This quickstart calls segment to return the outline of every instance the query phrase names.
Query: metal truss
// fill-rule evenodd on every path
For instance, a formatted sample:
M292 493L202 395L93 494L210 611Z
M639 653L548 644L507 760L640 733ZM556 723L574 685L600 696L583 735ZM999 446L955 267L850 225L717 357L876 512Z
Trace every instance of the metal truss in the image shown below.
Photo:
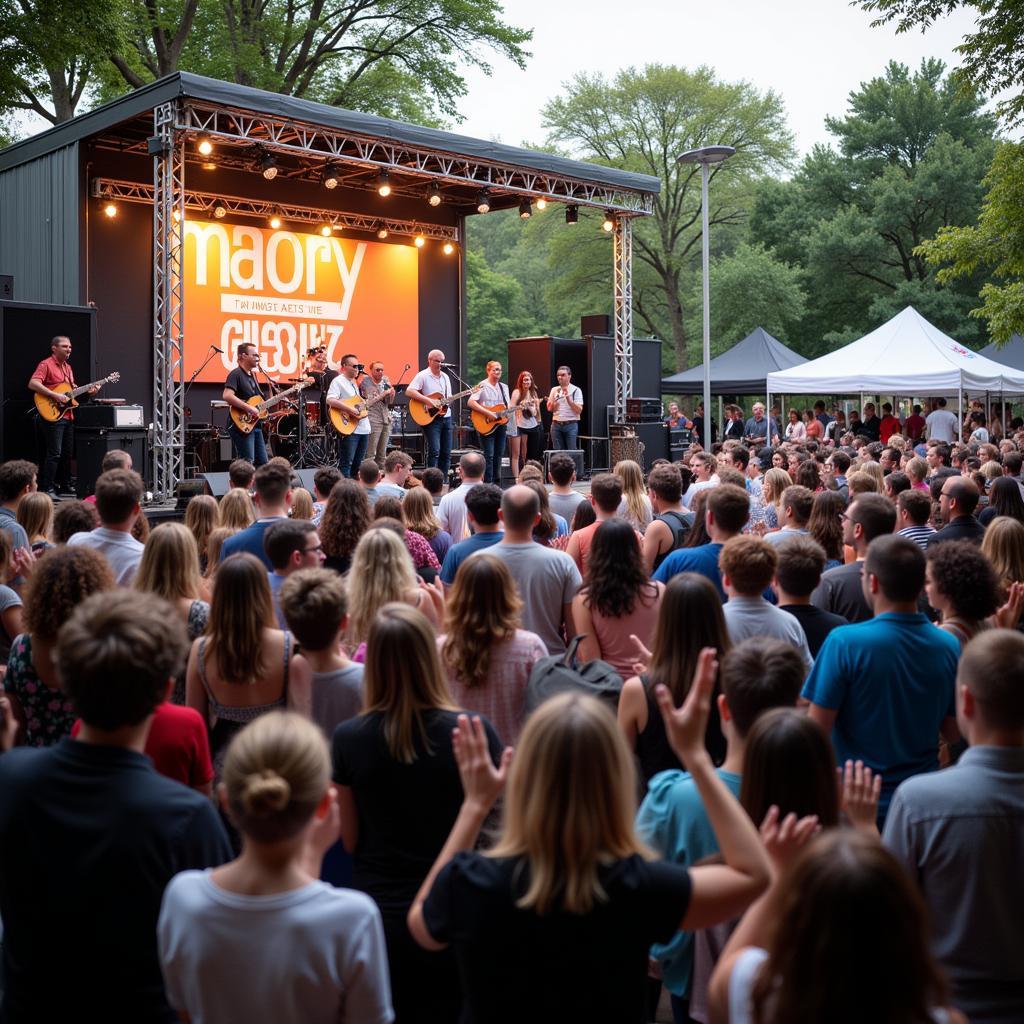
M415 236L458 243L460 239L458 227L410 220L350 213L324 207L313 207L284 203L278 203L186 189L184 193L184 207L186 215L200 213L216 220L214 210L219 206L229 215L264 218L275 215L286 221L322 226L328 223L337 230L349 230L371 233L385 228L391 234ZM103 199L144 204L153 203L155 190L146 183L100 178L94 178L92 184L92 194Z
M371 171L387 170L441 183L491 189L504 193L611 210L624 216L652 214L654 195L646 192L615 188L549 172L544 172L360 134L293 121L269 115L244 112L195 101L181 103L177 128L192 135L205 135L218 143L249 147L260 146L268 150L318 158L338 164L356 165Z
M632 395L633 355L632 278L632 219L616 218L613 238L614 246L613 258L614 262L614 363L615 385L615 415L618 422L626 422L626 399Z
M154 221L153 246L154 299L153 318L153 354L154 360L152 462L153 494L158 499L172 498L182 477L184 450L183 364L183 308L182 247L185 206L184 173L184 139L174 130L177 117L176 103L172 101L155 108L153 150L154 181L151 198Z

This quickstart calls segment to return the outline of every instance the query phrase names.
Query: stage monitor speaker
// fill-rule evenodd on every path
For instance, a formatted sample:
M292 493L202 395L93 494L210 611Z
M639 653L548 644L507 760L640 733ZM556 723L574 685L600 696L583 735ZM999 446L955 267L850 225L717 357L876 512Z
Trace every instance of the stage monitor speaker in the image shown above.
M188 505L192 498L205 494L206 489L204 481L200 479L193 479L181 481L176 485L175 493L176 499L175 512L182 512L186 511Z
M611 315L589 315L581 317L580 327L582 337L597 335L606 336L613 334L612 321Z
M228 472L207 472L202 474L202 477L206 482L211 494L218 499L224 496L230 488L230 481Z
M38 419L27 383L39 362L51 355L50 342L54 336L67 336L73 344L71 366L77 383L85 383L95 379L95 310L89 307L64 306L0 301L0 392L3 402L3 414L0 418L0 460L23 458L41 465L39 440L36 425Z
M584 465L583 450L578 449L572 450L555 450L549 449L544 451L543 456L543 460L545 475L545 482L548 478L548 471L550 459L552 455L561 453L567 455L573 459L575 465L577 480L584 480Z
M107 453L114 450L123 450L131 456L134 470L146 480L146 443L147 435L145 430L130 431L123 429L95 429L77 428L75 432L76 488L77 497L82 498L94 493L96 481L102 471L102 462Z
M292 472L297 474L302 482L302 486L312 495L315 493L314 482L315 475L318 470L314 468L312 469L297 469Z

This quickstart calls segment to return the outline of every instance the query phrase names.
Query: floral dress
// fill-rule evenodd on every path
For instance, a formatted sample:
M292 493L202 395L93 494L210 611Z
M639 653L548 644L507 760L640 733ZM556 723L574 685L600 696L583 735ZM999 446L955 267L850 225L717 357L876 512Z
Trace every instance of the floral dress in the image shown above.
M77 717L71 700L59 690L52 690L40 679L32 662L31 637L26 633L16 637L11 647L6 678L4 683L6 691L17 699L24 713L25 725L24 743L29 746L43 747L49 746L70 735L72 727Z

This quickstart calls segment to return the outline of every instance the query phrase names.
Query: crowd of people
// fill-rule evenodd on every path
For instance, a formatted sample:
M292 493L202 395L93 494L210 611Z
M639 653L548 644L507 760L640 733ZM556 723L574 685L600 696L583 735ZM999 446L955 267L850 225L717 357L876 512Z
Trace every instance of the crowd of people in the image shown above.
M462 453L455 488L399 451L361 461L351 477L323 467L307 493L285 459L232 463L228 495L193 497L181 522L147 522L141 480L124 453L110 452L91 501L52 503L28 461L0 463L0 639L7 653L0 717L0 899L3 1020L232 1021L359 1022L654 1021L666 1002L679 1022L1024 1021L1024 890L1018 863L1024 844L1024 425L1003 408L954 443L955 415L897 418L887 404L840 425L820 406L782 427L760 406L719 441L648 469L626 460L580 487L570 455L526 460L504 492L482 453Z

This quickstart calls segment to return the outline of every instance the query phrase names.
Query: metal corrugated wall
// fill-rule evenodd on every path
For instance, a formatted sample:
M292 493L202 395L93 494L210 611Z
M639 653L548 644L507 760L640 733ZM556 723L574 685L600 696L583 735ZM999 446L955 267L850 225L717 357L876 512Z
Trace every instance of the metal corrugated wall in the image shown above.
M0 274L13 274L15 300L78 305L80 252L79 235L79 180L78 147L77 143L0 173Z

